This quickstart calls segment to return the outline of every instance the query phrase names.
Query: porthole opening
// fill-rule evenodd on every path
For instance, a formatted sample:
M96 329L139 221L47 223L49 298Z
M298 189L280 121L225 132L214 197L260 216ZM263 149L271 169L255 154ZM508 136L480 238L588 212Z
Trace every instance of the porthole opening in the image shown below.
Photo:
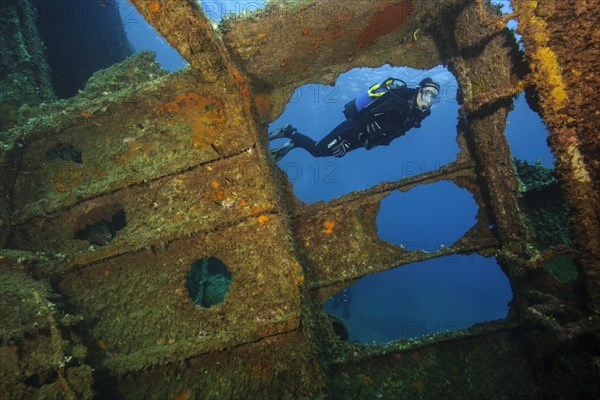
M542 251L555 246L572 246L567 205L563 196L554 170L543 166L541 161L531 163L514 158L514 163L518 178L519 200L521 208L525 215L525 221L530 229L531 238L538 249Z
M435 251L452 244L459 239L477 222L476 218L478 207L472 195L468 190L460 188L450 181L441 181L430 184L419 185L406 192L395 191L381 201L381 208L377 218L378 236L382 239L411 251L419 250L424 251Z
M117 232L125 228L127 224L125 211L121 209L109 216L97 218L95 221L90 224L85 224L85 227L77 230L74 235L74 239L83 240L87 241L91 244L99 246L108 245L114 238Z
M83 164L82 153L76 150L76 148L71 144L67 144L59 143L50 149L46 152L45 157L46 161L50 161L52 160L59 159L80 164Z
M227 266L219 259L215 257L206 257L192 263L190 271L187 274L186 285L190 299L196 304L207 308L223 302L228 291L231 282L232 276Z

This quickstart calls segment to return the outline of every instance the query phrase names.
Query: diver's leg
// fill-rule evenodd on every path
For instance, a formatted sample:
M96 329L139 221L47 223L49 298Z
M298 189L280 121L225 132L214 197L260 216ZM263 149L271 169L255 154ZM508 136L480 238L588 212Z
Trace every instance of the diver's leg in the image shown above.
M354 150L362 145L358 142L358 132L354 123L350 120L346 120L341 123L315 145L314 154L315 157L324 157L329 156L342 157L349 151Z
M290 151L295 148L301 148L307 151L314 157L329 157L331 156L340 157L344 156L346 152L361 147L357 139L358 135L355 125L352 121L347 120L341 123L322 139L318 142L294 129L292 133L288 136L291 140L282 147L271 152L276 161L280 160L284 156Z
M294 145L294 147L301 148L309 152L312 156L317 157L322 156L315 152L317 142L309 137L296 131L291 137L290 137Z
M332 156L331 152L325 146L317 147L317 142L311 138L296 131L288 138L292 139L282 147L271 151L271 153L277 161L287 154L290 151L294 148L301 148L305 150L310 153L314 157L321 157ZM277 153L275 156L275 152Z
M303 148L316 158L320 156L314 152L315 146L317 142L305 135L298 132L294 129L292 134L288 136L281 136L284 137L288 137L290 140L281 147L276 149L270 150L270 153L276 162L280 160L292 150L295 148Z

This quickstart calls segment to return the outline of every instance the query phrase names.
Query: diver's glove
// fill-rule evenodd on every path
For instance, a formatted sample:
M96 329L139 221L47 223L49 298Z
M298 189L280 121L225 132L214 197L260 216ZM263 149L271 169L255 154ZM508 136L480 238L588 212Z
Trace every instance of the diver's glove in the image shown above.
M383 129L382 128L379 123L375 120L373 122L367 123L366 128L368 134L373 135L381 131Z
M368 150L372 149L373 148L377 146L373 144L372 145L373 141L370 135L364 132L360 132L358 135L358 140L361 145Z
M339 158L344 156L350 147L350 145L346 140L342 139L339 143L332 148L332 153L335 157Z

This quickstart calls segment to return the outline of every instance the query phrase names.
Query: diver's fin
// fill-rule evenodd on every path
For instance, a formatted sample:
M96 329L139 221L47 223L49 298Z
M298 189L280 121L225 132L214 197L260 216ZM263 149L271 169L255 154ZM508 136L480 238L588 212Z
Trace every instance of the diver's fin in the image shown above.
M295 147L294 143L291 140L281 147L277 149L270 150L271 157L273 158L276 163L280 160L291 151Z
M292 124L287 124L281 128L279 128L269 133L269 141L282 138L291 138L291 137L296 131L297 130L290 125Z

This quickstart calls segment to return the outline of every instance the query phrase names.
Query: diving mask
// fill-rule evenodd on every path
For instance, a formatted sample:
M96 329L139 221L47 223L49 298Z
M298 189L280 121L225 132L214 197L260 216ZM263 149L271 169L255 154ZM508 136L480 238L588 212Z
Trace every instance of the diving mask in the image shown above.
M422 108L430 108L432 104L436 103L439 99L438 94L438 90L434 87L429 86L420 89L418 94L417 101L418 105Z

